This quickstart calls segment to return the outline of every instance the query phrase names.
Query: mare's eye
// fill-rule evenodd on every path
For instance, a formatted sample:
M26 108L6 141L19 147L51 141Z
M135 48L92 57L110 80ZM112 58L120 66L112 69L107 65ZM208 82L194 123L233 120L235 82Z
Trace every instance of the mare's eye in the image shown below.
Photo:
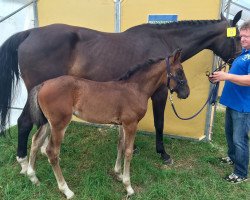
M236 40L241 40L241 36L236 36L236 38L235 36Z

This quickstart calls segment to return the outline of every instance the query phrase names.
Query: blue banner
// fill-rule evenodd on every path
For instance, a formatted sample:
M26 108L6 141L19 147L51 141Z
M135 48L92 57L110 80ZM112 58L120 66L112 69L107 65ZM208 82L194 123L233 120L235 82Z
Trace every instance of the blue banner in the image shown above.
M152 14L148 15L148 23L155 24L164 24L173 22L177 22L178 21L177 19L177 15L173 15L159 14Z

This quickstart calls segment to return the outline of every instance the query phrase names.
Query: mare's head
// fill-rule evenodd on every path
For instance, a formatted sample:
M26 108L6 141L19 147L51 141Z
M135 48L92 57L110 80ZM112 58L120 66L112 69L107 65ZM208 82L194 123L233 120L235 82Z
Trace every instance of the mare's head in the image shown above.
M190 92L190 91L185 74L180 60L181 58L181 51L180 49L176 49L173 54L168 57L166 63L167 61L167 86L171 93L176 92L178 98L185 99L189 96Z
M242 49L240 41L239 32L237 24L241 17L242 13L242 11L240 11L234 16L233 20L229 20L229 22L221 13L221 23L225 24L224 25L222 32L221 30L221 35L218 37L216 37L215 43L213 43L210 47L210 49L214 51L214 53L220 56L224 61L229 63L230 64L232 63L233 59L237 57L241 52ZM228 37L227 34L227 28L233 28L235 27L236 29L236 35L231 37ZM221 26L217 27L220 28Z

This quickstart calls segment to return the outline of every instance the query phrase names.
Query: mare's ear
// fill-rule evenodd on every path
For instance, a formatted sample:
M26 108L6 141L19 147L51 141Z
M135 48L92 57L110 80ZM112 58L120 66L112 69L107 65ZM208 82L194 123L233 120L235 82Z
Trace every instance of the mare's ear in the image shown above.
M221 20L226 21L227 21L227 20L221 12Z
M242 14L242 10L238 12L234 17L234 18L231 23L231 27L236 27L236 25L241 18Z
M174 51L172 55L173 55L173 62L178 61L176 60L180 60L182 49L178 49L174 50Z

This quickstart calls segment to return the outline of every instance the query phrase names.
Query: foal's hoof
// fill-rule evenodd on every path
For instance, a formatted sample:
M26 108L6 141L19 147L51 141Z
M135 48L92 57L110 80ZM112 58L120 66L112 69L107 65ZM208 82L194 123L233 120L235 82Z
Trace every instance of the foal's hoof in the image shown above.
M116 179L121 182L123 179L123 175L119 173L119 175L117 172L116 177Z
M40 182L37 178L37 182L36 180L33 184L37 186L40 186Z
M140 154L140 150L139 147L134 145L133 151L133 155L137 155Z
M20 174L25 175L27 174L27 168L22 168L20 172Z
M67 194L65 193L67 199L72 199L74 197L74 193L72 191L68 191Z
M40 182L38 178L36 177L35 172L35 171L29 168L28 167L27 174L27 175L30 180L34 185L39 186L40 184Z
M132 187L130 186L126 188L127 192L127 197L129 197L133 195L135 193Z
M39 186L40 186L40 182L36 176L32 177L29 177L30 180L34 185Z

